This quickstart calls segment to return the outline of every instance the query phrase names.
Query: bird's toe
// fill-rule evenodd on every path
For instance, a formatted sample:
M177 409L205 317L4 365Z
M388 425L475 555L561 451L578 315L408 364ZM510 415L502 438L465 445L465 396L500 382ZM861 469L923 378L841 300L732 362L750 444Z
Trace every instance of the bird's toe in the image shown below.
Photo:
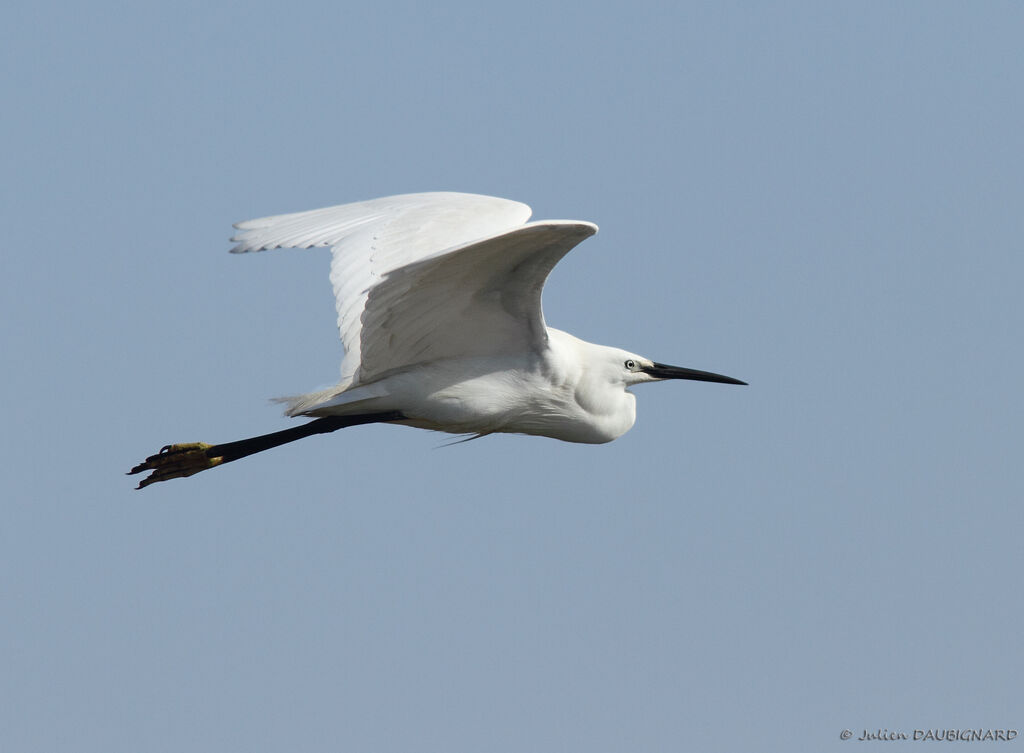
M209 456L208 451L213 445L201 442L166 445L157 454L147 457L145 461L133 467L127 474L132 475L151 470L151 474L140 482L137 489L141 489L151 484L176 478L187 477L216 466L223 462L223 457Z

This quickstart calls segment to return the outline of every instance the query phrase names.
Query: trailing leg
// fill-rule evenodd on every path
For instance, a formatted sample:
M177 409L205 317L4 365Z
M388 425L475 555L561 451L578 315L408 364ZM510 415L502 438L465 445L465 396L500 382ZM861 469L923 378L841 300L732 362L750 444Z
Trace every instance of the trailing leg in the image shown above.
M202 443L187 443L168 445L130 470L128 476L150 470L151 474L140 482L137 489L141 489L153 483L191 476L201 471L316 434L328 433L351 426L400 420L406 417L399 412L388 412L347 416L332 416L316 419L303 425L259 436L217 445Z

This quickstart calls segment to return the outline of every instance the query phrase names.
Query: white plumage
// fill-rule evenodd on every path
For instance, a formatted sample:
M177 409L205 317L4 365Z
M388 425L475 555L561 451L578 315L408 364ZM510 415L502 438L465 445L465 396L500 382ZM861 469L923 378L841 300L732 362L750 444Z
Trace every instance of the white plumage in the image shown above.
M234 254L286 247L331 247L331 273L344 352L341 382L334 388L289 399L288 414L332 419L310 429L294 429L225 445L172 445L132 471L155 470L146 483L186 475L304 436L359 423L383 421L454 433L483 435L496 432L542 435L573 442L606 443L627 431L635 421L635 400L627 387L643 382L674 378L744 384L726 376L661 364L620 349L588 343L546 325L541 308L541 290L555 263L598 228L589 222L558 220L527 223L532 210L524 204L504 199L462 193L425 193L402 195L237 223Z
M357 383L371 381L385 371L432 358L475 352L484 345L464 330L478 317L509 316L492 302L468 300L486 278L496 281L514 267L518 256L540 250L506 233L522 229L532 212L527 205L505 199L460 193L425 193L402 195L237 223L233 254L279 248L331 247L332 255L330 276L335 295L339 330L346 355L342 363L342 377ZM552 264L580 240L598 229L593 224L567 223L587 230L555 257ZM522 322L511 320L508 327L521 330ZM490 244L473 243L490 238ZM561 228L565 223L549 223Z

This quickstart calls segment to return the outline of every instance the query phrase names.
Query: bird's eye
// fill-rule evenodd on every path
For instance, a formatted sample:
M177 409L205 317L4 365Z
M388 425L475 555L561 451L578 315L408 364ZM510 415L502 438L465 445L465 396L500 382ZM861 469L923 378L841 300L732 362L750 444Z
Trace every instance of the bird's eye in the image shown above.
M627 369L632 371L636 369L636 365L635 361L631 359L627 359L624 364Z

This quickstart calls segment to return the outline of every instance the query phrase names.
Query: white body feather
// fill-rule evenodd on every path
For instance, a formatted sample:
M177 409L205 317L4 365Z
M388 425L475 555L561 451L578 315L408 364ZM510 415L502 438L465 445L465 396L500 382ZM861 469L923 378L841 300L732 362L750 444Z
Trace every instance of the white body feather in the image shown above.
M572 442L604 443L623 435L635 422L635 397L620 383L615 386L609 374L586 368L579 352L598 347L551 327L548 348L538 354L452 358L437 360L399 371L363 387L330 390L297 398L288 413L313 416L347 415L401 410L409 420L398 422L415 427L461 434L515 433L546 436ZM616 353L614 363L620 364L629 354L608 348Z

